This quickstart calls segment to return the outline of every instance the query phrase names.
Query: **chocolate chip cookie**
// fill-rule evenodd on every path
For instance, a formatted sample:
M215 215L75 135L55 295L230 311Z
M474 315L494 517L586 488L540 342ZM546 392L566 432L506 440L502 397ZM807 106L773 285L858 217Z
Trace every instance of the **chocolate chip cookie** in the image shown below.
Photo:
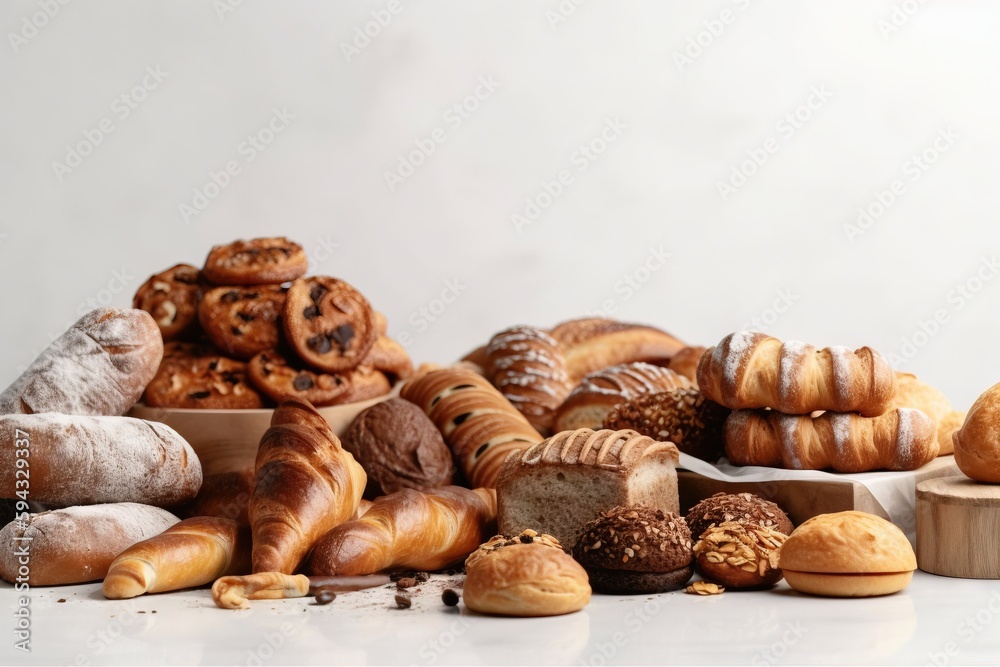
M295 352L307 363L319 369L334 373L351 369L360 364L378 337L371 306L362 294L349 284L336 278L321 276L296 280L288 291L283 318L284 332Z
M206 260L203 273L208 280L219 285L253 285L281 283L291 281L304 276L308 268L308 259L301 245L283 237L236 240L231 243L213 247Z
M137 291L133 299L133 307L144 310L152 316L159 328L164 341L169 341L194 332L197 327L197 314L198 302L201 297L201 290L198 268L185 264L179 264L150 277Z
M259 352L248 364L249 379L257 389L279 403L291 396L307 400L315 406L325 406L337 403L339 398L347 394L350 387L347 378L341 374L330 374L314 371L304 366L300 361L289 355L273 350Z
M280 319L285 305L286 290L279 285L259 285L250 287L220 287L212 289L205 293L198 308L198 317L204 331L216 346L226 354L246 361L262 351L276 347L281 339Z
M166 408L224 409L263 408L263 398L248 384L246 363L223 356L211 346L195 343L170 342L165 346L163 360L156 375L146 388L143 399L147 406Z

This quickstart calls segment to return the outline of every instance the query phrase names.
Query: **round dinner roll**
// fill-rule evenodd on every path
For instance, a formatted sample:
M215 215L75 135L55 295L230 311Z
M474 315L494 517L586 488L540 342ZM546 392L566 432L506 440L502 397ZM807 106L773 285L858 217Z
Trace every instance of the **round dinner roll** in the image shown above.
M1000 483L1000 384L996 384L981 395L971 407L961 428L953 434L955 462L963 473L971 479L982 482Z
M507 616L532 617L560 615L578 611L589 603L591 591L586 570L564 551L559 542L549 535L540 535L532 530L526 530L516 537L496 536L473 552L466 561L466 577L462 598L469 609L482 613Z
M837 513L818 515L800 525L789 537L780 550L779 565L789 585L797 591L825 596L840 597L861 597L885 595L900 591L908 585L917 566L915 554L909 542L901 530L889 521L865 512L847 511Z

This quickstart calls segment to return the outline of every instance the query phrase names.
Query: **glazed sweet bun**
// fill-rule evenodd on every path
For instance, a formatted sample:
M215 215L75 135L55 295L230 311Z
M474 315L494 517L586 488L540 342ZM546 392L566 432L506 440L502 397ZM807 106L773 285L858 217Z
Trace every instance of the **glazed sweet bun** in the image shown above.
M584 525L572 555L587 571L592 587L599 592L613 594L642 594L667 592L683 587L691 577L693 556L691 534L683 518L673 513L642 507L618 507L606 512Z
M953 434L955 462L965 475L976 481L994 483L1000 482L1000 384L996 384L981 395L970 409L962 427Z
M861 597L885 595L900 591L908 585L917 566L915 554L908 540L901 530L889 521L868 513L852 511L818 515L800 525L786 541L780 552L779 564L789 585L797 591L825 596L842 597Z
M591 591L586 571L562 547L552 536L525 529L520 535L512 537L498 535L479 547L466 561L466 577L462 598L469 609L481 613L506 616L532 617L560 615L578 611L589 603Z

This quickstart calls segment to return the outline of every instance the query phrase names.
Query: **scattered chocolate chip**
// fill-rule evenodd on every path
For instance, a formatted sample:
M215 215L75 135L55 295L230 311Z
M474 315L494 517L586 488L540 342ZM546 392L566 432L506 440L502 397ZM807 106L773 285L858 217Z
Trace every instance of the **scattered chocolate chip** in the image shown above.
M399 609L407 609L411 608L412 604L411 598L407 596L400 594L395 594L395 601Z
M452 589L446 589L442 592L441 599L444 604L450 607L454 607L459 603L460 597L456 591Z
M397 581L397 588L402 589L410 588L416 586L417 582L416 578L410 577L405 577L407 578L402 578Z
M233 335L238 336L243 336L242 332L239 327L234 325L235 326L232 326L230 330Z
M339 326L328 335L339 345L342 350L346 350L355 335L354 328L348 324L344 324Z
M321 589L315 596L315 602L312 604L319 605L324 605L329 604L336 599L337 595L334 591Z
M60 599L56 601L59 603L65 603L67 600L64 598L60 598Z
M328 353L332 348L329 338L326 335L321 334L310 337L307 341L307 344L311 349L317 353L322 354Z
M305 391L315 386L313 381L307 374L298 374L293 381L293 386L296 391Z
M483 454L485 452L489 445L489 443L485 443L477 449L475 453L473 458L477 458Z
M255 320L255 316L247 313L240 312L236 314L238 318L245 322L251 322Z
M197 392L188 393L188 397L195 400L208 398L212 395L210 391L199 391Z
M236 302L239 298L239 293L236 291L229 291L220 297L220 301L224 303L230 304Z
M303 309L303 317L308 320L315 319L319 314L319 308L315 305L310 305Z
M326 287L320 284L316 284L311 287L310 293L310 299L314 302L318 302L328 291Z
M137 613L141 614L145 614L147 612L143 610L139 610Z
M454 425L456 426L460 425L471 416L471 412L467 412L457 416L452 420Z

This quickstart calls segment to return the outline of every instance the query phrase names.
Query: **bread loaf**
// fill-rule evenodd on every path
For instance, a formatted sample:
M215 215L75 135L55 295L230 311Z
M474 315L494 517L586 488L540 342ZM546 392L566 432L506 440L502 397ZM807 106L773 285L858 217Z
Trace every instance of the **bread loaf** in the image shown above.
M161 506L171 506L192 500L202 484L202 469L198 458L189 444L175 431L164 424L126 417L88 416L42 413L29 415L17 414L0 416L0 443L9 443L10 448L20 440L26 440L30 465L24 471L12 465L0 466L0 497L15 498L17 490L25 488L23 481L30 474L30 499L40 502L61 505L132 502Z
M654 327L601 318L586 318L561 323L551 330L550 335L564 347L566 369L572 378L581 378L595 371L622 364L640 361L653 362L663 362L672 357L684 347L684 343L668 333Z
M159 534L179 520L164 509L133 503L115 503L89 506L77 506L30 515L25 522L17 521L7 524L0 532L0 578L10 582L27 582L33 587L81 583L103 579L116 556L136 543Z
M0 396L0 414L53 412L83 415L123 415L140 398L146 385L155 375L163 354L163 342L156 322L146 311L102 308L86 314L50 345Z

